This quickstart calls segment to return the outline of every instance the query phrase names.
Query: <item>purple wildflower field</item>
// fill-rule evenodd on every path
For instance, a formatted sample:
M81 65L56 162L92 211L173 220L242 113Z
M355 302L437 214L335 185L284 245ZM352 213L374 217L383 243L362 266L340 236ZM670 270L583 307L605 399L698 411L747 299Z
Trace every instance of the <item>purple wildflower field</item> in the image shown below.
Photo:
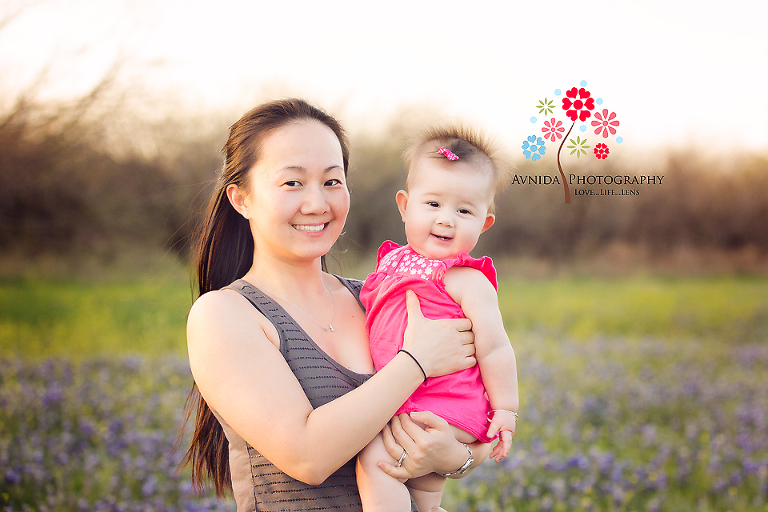
M0 511L109 511L116 512L234 510L232 503L216 501L213 497L200 498L192 491L188 473L175 474L184 450L172 451L181 426L183 404L192 380L187 361L180 358L125 357L121 359L91 359L78 363L59 358L27 363L18 360L0 359Z
M768 511L768 346L761 342L731 346L703 340L623 339L598 338L587 341L528 340L522 344L537 347L520 354L521 416L510 456L499 464L488 461L463 480L450 483L443 507L453 511L688 511Z
M534 294L547 283L517 284L516 301L503 299L510 336L518 358L521 401L520 420L510 456L500 464L488 461L464 479L449 482L442 505L450 512L537 511L768 511L768 337L764 281L652 283L655 296L635 282L602 284L554 283L554 291ZM91 309L77 310L48 327L34 316L33 307L60 293L32 297L12 293L1 305L5 315L20 325L33 324L42 342L20 335L1 340L20 355L0 355L0 511L232 511L233 501L217 501L211 491L200 497L192 491L188 471L176 472L190 434L188 430L178 451L173 450L180 430L184 403L192 381L187 359L170 344L165 353L153 347L168 339L177 345L187 304L181 287L178 311L150 316L161 302L130 287L109 299L82 300ZM95 355L82 346L65 346L73 355L63 356L45 352L43 341L90 339L101 334L102 354L127 345L145 347L147 355ZM563 322L592 318L592 329L568 328ZM64 295L57 307L76 306L75 296ZM80 327L85 318L97 321L98 331ZM91 304L117 304L103 313ZM623 291L608 296L606 291L621 286ZM142 324L143 334L130 329ZM127 303L123 296L139 297ZM77 297L89 291L77 289Z
M522 402L521 419L511 455L499 465L489 460L467 478L450 484L443 505L450 511L485 511L766 510L768 495L768 347L761 344L744 344L730 347L694 340L672 342L659 339L605 339L557 341L541 339L527 340L519 351ZM191 379L186 361L177 357L157 358L127 357L119 359L95 358L78 363L59 358L35 362L0 359L0 502L4 511L59 510L95 511L232 510L232 503L194 495L186 472L175 475L181 453L172 451L181 423L182 406Z

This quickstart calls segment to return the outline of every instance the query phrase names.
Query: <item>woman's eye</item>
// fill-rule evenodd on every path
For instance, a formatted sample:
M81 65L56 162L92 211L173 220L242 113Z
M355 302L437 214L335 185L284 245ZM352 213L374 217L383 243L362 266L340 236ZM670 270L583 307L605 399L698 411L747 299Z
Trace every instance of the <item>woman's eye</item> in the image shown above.
M298 181L296 180L292 180L284 183L284 185L291 187L297 187L301 185L302 184Z
M330 179L325 182L325 186L338 186L344 184L338 179Z

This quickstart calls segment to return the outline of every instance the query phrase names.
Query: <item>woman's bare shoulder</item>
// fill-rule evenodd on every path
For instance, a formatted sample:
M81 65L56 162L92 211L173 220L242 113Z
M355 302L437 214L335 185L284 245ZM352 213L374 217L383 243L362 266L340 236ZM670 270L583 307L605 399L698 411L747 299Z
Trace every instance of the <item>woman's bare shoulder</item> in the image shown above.
M190 310L187 322L187 335L188 343L198 343L213 344L230 339L234 336L242 336L247 333L251 336L264 330L266 319L249 303L247 299L235 291L224 289L208 292L202 295L195 301Z
M190 316L195 315L205 315L216 312L231 307L241 305L245 298L233 290L224 289L207 292L203 294L196 299L190 310Z

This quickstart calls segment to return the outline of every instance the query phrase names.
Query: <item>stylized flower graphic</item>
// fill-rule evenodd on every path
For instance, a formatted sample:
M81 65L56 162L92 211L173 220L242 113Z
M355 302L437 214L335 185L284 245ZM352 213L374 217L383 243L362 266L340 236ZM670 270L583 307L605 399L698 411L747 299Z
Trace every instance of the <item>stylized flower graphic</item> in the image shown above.
M609 113L608 109L602 109L602 116L600 112L595 112L595 118L598 119L591 122L592 127L597 127L593 133L600 135L601 131L604 138L608 138L609 134L612 135L616 134L616 128L620 124L618 120L614 120L616 117L616 113Z
M573 86L572 90L566 91L566 98L563 98L563 110L566 110L566 114L571 120L575 122L577 118L583 122L592 115L590 111L595 109L594 99L590 97L590 92L585 90L583 87L579 89Z
M586 145L587 139L582 140L577 136L576 142L572 139L569 140L573 145L565 146L573 151L569 154L573 155L575 153L578 158L583 154L587 154L586 149L590 149L590 146Z
M593 151L597 159L603 159L607 158L610 152L608 146L603 143L597 143Z
M539 108L539 113L546 115L550 114L554 111L555 105L553 101L544 98L544 100L540 100L537 108Z
M545 127L541 131L545 133L544 138L549 139L554 142L558 139L563 137L562 132L566 131L565 130L562 122L553 118L549 121L544 122Z
M544 122L540 134L544 140L531 135L523 144L523 151L526 158L535 161L541 159L545 151L544 143L557 144L556 150L550 149L557 154L552 158L556 161L565 196L565 204L571 204L571 193L561 159L562 149L570 142L566 150L580 158L591 150L597 159L604 160L611 154L607 144L599 143L593 148L588 143L586 138L577 137L573 139L569 138L579 122L579 126L575 133L582 132L586 134L587 129L592 129L596 135L606 139L610 136L615 136L620 125L616 113L603 107L603 98L595 96L587 88L587 82L583 79L578 85L569 89L554 89L555 98L550 101L548 97L538 101L536 108L541 116L530 117L530 122L536 124L542 117ZM556 119L558 108L556 107L558 99L562 99L562 110L572 122L568 127L568 121ZM623 143L622 137L615 137L616 143Z
M523 142L522 148L526 159L532 159L534 162L538 160L545 154L546 148L544 145L544 140L536 135L528 136L527 140Z

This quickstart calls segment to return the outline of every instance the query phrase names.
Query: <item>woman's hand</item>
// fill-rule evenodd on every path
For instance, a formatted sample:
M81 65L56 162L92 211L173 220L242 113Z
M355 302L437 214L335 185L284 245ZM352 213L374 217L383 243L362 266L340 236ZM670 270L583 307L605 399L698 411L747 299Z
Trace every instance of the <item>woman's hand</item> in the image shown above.
M465 318L432 320L426 319L422 314L418 297L414 292L409 290L406 294L406 304L408 316L408 321L404 336L404 343L403 348L415 357L427 376L431 377L445 375L474 366L477 362L475 358L474 335L471 330L472 326L471 321Z
M389 424L382 432L385 447L394 460L399 460L405 449L407 455L399 468L386 462L379 462L379 467L393 478L402 479L413 478L434 472L441 474L452 472L461 467L467 459L467 448L455 439L452 429L445 420L430 412L413 412L410 416L404 414L394 417ZM476 465L483 461L490 450L490 444L474 443L472 447ZM418 424L414 420L424 425L424 429Z

